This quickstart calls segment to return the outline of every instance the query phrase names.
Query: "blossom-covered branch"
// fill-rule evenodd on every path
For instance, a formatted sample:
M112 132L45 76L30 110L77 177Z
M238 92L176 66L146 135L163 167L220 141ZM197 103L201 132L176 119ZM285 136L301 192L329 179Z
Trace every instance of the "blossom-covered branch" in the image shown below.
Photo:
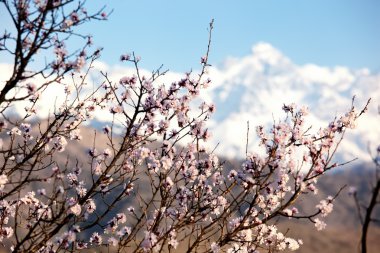
M201 91L213 83L207 76L213 21L209 27L209 38L205 55L200 58L200 73L185 73L181 79L169 84L160 82L166 72L159 69L147 75L140 71L140 58L134 54L123 54L120 58L123 63L132 65L134 72L115 81L103 71L92 89L87 89L92 68L99 55L99 49L90 54L85 53L92 43L90 38L76 33L74 27L94 19L106 19L103 10L91 15L84 9L85 2L57 0L39 1L2 1L6 10L11 14L16 30L15 34L6 33L0 39L0 49L14 56L13 72L2 88L0 94L0 134L2 146L0 152L0 240L6 248L14 252L76 252L83 249L110 250L117 252L172 252L176 250L187 252L247 252L295 250L302 244L300 240L289 237L276 226L276 219L283 216L312 221L319 231L326 226L322 219L332 211L334 196L321 200L312 213L300 213L296 207L298 199L317 194L316 182L327 171L339 166L332 159L347 128L354 128L356 119L366 110L357 111L353 105L345 115L336 118L327 126L315 132L307 123L308 108L292 104L283 106L284 120L273 124L272 128L257 127L257 134L263 150L263 154L248 153L241 166L230 168L205 146L211 134L206 123L216 109L214 105L202 101ZM63 86L62 102L55 102L47 119L37 121L37 105L47 95L46 87L54 84ZM90 131L84 124L91 121L98 112L107 113L114 119L95 131L90 140L81 135ZM55 59L38 71L28 68L41 52L51 50L55 53ZM65 44L73 35L86 39L84 47L72 53L67 52ZM12 106L21 101L30 103L23 114L16 116L10 113ZM28 82L39 74L44 78L41 83Z

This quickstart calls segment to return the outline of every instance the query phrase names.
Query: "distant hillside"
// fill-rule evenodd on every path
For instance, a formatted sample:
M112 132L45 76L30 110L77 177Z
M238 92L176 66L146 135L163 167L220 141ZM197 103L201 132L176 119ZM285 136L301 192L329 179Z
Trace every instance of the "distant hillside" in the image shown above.
M301 198L299 205L299 211L313 209L320 199L330 195L334 196L338 192L340 188L346 185L334 203L334 211L326 219L327 226L326 230L319 232L311 223L300 222L296 220L288 220L282 221L281 226L284 227L283 231L290 227L289 234L304 241L304 245L300 248L299 252L306 253L358 253L358 248L361 228L358 217L353 198L348 193L349 186L353 186L357 188L359 199L366 201L370 196L370 184L374 171L374 166L370 163L363 164L357 163L351 163L341 168L331 171L322 177L319 181L319 191L318 195L309 196ZM71 143L68 146L66 155L79 161L85 165L87 156L87 151L92 145L92 141L87 142ZM371 223L369 233L370 253L377 253L380 248L380 224ZM107 140L104 134L97 133L97 146L99 150L106 147ZM226 169L236 168L241 166L241 162L234 160L226 160L225 165ZM93 140L94 130L85 129L82 132L84 140ZM374 213L374 217L380 218L380 206L378 206ZM123 205L125 209L134 203L127 202Z
M341 169L334 173L330 173L324 176L323 180L319 181L320 190L319 197L333 195L343 186L348 185L341 193L334 203L334 211L326 218L327 228L323 231L317 231L310 223L306 224L295 221L289 221L284 222L283 226L290 229L290 235L303 240L304 244L300 251L303 253L323 253L327 252L336 253L359 253L359 243L361 232L361 227L353 197L348 194L349 185L357 188L358 198L367 205L371 194L370 189L371 179L373 179L374 169L371 164L364 164L345 169ZM368 244L369 246L368 252L375 253L380 252L380 223L371 223L369 230ZM316 202L307 200L301 202L301 209L306 209L315 206ZM380 205L379 204L371 216L380 219Z
M314 224L285 219L280 222L284 232L290 227L289 235L295 238L302 239L304 243L299 252L312 253L326 252L345 253L354 253L358 252L358 246L360 235L360 224L352 197L348 195L348 186L341 193L334 203L334 210L332 214L326 218L327 227L325 231L318 232L313 225ZM373 168L372 164L355 164L329 173L323 176L323 179L319 181L320 191L318 195L303 197L299 203L299 210L301 211L313 209L321 198L336 194L339 190L344 185L357 187L359 198L365 201L370 195L370 183L373 176ZM84 174L88 167L88 149L93 146L94 129L82 129L83 141L79 142L70 141L65 152L61 153L57 159L59 163L64 164L68 160L68 167L75 166L76 163L84 169ZM380 226L375 224L371 224L369 236L370 252L379 252L380 246ZM97 135L96 145L99 151L106 147L107 139L105 135L99 132ZM227 170L233 168L240 167L241 163L233 160L225 161L225 166ZM113 212L119 212L134 204L133 201L124 201L122 205L118 208L113 210ZM374 217L380 218L380 207L374 213ZM38 189L35 184L33 188ZM145 191L141 187L140 191Z
M309 222L301 221L293 219L285 219L280 222L283 231L289 230L288 234L298 239L302 239L304 244L298 252L307 253L358 253L361 231L361 227L353 197L348 194L349 188L352 186L357 188L357 195L360 200L367 204L371 195L370 188L374 174L374 165L370 163L352 163L326 174L318 181L319 189L318 195L301 196L298 207L301 213L308 210L314 210L315 206L321 198L325 198L330 195L334 196L343 186L347 186L341 192L334 202L334 211L325 219L327 226L325 230L319 231ZM371 223L369 231L369 235L368 242L370 246L368 252L375 253L380 252L380 223ZM232 168L240 166L240 162L230 160L226 162L226 167ZM374 211L372 217L380 219L380 204Z

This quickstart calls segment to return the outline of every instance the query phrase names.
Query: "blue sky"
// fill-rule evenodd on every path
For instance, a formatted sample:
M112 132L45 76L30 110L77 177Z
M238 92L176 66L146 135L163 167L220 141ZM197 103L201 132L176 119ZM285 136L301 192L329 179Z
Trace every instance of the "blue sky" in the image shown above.
M111 64L117 63L119 55L124 52L134 51L143 58L142 65L147 68L153 68L163 64L168 68L175 71L186 71L192 68L198 68L199 57L203 54L207 41L207 27L210 20L215 18L215 27L212 44L212 50L210 59L212 64L221 64L228 56L239 57L249 54L252 46L261 41L268 42L281 51L297 64L312 63L324 66L332 66L341 65L356 69L366 67L373 71L380 71L380 1L372 0L361 1L341 0L295 1L222 1L218 0L200 1L145 1L98 0L92 1L94 6L106 4L108 9L113 9L113 13L107 22L97 22L87 26L86 30L93 34L96 44L106 47L102 59Z
M228 57L241 57L250 53L252 45L262 41L270 43L297 64L313 63L323 66L343 65L355 69L366 67L373 71L380 71L380 0L309 0L277 1L273 0L261 1L229 1L213 0L203 1L199 0L187 1L166 0L155 1L89 0L88 9L95 9L107 4L107 10L114 10L107 22L94 22L84 27L82 31L94 35L95 44L105 48L102 59L109 64L116 64L121 53L134 51L143 58L142 66L151 69L163 64L173 71L187 71L193 68L197 69L200 56L204 53L207 41L207 29L209 21L214 17L215 23L210 60L212 64L220 64ZM5 15L0 15L0 24L6 28L10 25L9 20Z

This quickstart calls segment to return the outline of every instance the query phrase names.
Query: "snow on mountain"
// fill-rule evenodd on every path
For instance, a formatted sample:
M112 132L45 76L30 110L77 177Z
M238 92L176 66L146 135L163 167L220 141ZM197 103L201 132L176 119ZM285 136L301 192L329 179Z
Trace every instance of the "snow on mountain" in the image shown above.
M320 66L313 64L297 65L268 43L260 43L252 47L251 54L241 58L229 58L222 67L214 67L209 71L214 84L207 92L207 97L217 105L217 111L210 124L214 136L213 140L214 144L220 142L219 153L229 156L245 155L247 120L250 125L250 149L254 150L256 143L254 137L255 133L254 127L261 124L269 127L274 120L278 122L284 115L281 111L282 105L294 102L298 105L305 105L309 107L311 114L309 121L315 130L325 125L335 117L345 112L350 108L352 97L356 95L355 104L357 108L364 106L368 98L372 98L369 112L359 120L358 128L348 133L340 149L341 159L351 159L357 157L364 160L368 160L367 144L371 144L373 148L379 144L380 130L380 117L377 112L377 108L380 104L380 73L371 74L368 69L352 70L346 67L339 66L332 68Z

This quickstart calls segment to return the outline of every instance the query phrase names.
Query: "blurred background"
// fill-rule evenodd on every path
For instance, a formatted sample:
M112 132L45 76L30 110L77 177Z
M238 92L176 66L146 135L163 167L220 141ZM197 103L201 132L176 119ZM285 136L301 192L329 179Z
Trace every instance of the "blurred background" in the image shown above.
M365 201L370 197L371 181L374 170L369 153L380 144L380 119L378 112L380 101L380 1L375 0L357 1L350 0L288 1L168 1L137 1L91 0L87 8L96 10L105 5L105 11L109 14L107 22L89 22L77 32L93 35L95 46L104 48L100 61L95 65L96 69L107 71L111 80L116 80L130 71L130 66L122 65L119 59L121 54L134 52L141 57L140 65L143 71L151 71L162 65L171 71L161 82L170 82L179 78L186 72L200 70L200 58L206 53L209 21L215 19L209 62L212 66L208 74L213 83L201 96L206 100L215 103L217 110L208 125L213 135L209 144L211 149L219 144L216 152L233 164L245 155L247 120L252 129L258 125L268 126L282 118L281 108L283 104L294 103L307 106L310 110L309 123L315 131L350 108L352 97L356 95L355 106L361 110L368 99L372 99L368 111L359 121L356 129L348 133L335 160L342 162L356 158L357 160L342 169L330 173L322 186L322 196L333 195L342 185L355 186L360 197ZM344 190L335 206L335 213L329 218L326 232L317 233L314 227L298 224L297 230L293 230L294 235L304 239L304 246L300 252L358 252L360 226L354 203ZM380 248L380 227L374 223L370 230L371 253ZM0 81L5 80L12 63L6 56L0 56ZM250 131L249 150L254 153L256 147L255 130ZM12 30L11 20L5 15L0 15L0 23ZM77 43L74 39L67 47L75 48ZM285 220L284 225L291 227L295 224ZM302 203L302 208L306 208L314 203ZM99 115L97 120L104 121L109 119ZM379 209L374 214L380 218ZM49 110L47 105L40 110ZM92 80L97 83L96 74ZM34 64L44 64L42 60Z

